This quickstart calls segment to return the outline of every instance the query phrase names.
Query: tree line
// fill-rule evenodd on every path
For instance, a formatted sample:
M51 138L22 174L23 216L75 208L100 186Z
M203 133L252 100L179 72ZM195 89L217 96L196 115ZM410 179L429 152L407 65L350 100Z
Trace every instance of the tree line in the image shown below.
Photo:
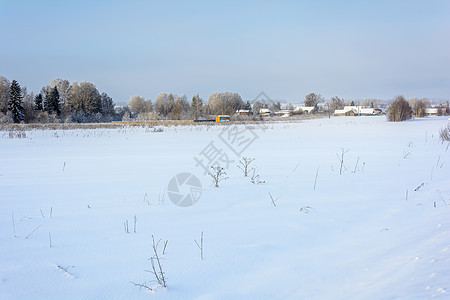
M199 119L206 118L211 115L222 114L232 115L239 109L249 107L250 103L245 104L238 93L224 92L212 93L206 103L197 93L189 102L186 94L180 95L172 93L159 93L154 103L150 100L139 96L131 96L126 107L116 107L111 97L105 92L100 93L94 84L89 82L71 82L67 80L58 78L53 80L47 85L41 88L39 93L28 92L26 87L22 87L15 79L11 82L4 77L0 75L0 123L28 123L75 122L79 123L88 122L100 122L138 120L153 120L170 119L174 120L189 119Z
M105 92L100 93L94 84L89 82L70 82L64 79L56 78L47 85L42 87L39 93L28 92L26 87L22 87L15 79L11 83L4 77L0 75L0 123L32 123L75 122L79 123L90 122L129 121L201 119L205 119L217 114L234 115L237 110L244 109L258 117L260 110L265 108L275 112L284 109L300 114L301 110L294 110L294 106L290 103L282 106L280 102L270 101L264 101L244 102L238 93L226 92L212 92L206 102L196 93L190 101L185 94L179 95L172 93L159 93L154 101L138 96L131 96L126 106L116 107L111 97ZM388 118L393 121L402 120L413 115L420 117L425 116L425 110L430 104L427 99L418 99L414 98L406 100L403 96L399 96L394 99L388 109ZM319 93L310 93L305 96L304 107L313 107L313 113L318 112L328 113L329 117L336 110L355 105L354 101L346 100L336 96L327 101ZM362 106L376 108L382 104L376 99L369 98L357 103ZM448 105L446 109L438 110L444 114L449 114Z
M39 93L28 92L26 87L21 87L19 83L14 79L11 83L4 77L0 75L0 123L21 123L74 122L94 122L111 121L118 118L113 100L104 92L100 93L95 86L95 85L89 82L75 82L71 83L67 80L58 78L52 81L47 85L41 88Z
M195 94L190 101L185 94L179 95L172 93L159 93L154 103L149 99L145 99L140 96L134 96L130 97L127 107L121 108L125 110L123 118L124 121L131 120L148 120L169 119L174 120L210 118L208 116L222 114L233 115L237 110L249 107L249 103L245 104L238 93L226 92L215 92L210 94L207 102L203 101L199 94Z

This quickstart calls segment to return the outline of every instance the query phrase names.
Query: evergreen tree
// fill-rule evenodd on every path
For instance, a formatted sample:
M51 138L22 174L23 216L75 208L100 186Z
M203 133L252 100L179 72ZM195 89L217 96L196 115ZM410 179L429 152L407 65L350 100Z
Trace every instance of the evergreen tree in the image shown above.
M58 116L61 114L60 101L60 96L56 86L51 90L50 94L51 96L51 108L52 112L56 112Z
M59 116L61 112L60 105L60 98L59 93L56 86L54 88L50 88L47 92L45 96L44 105L43 107L45 111L46 111L50 114L54 112L56 112Z
M8 103L8 109L12 112L13 122L18 123L24 119L24 108L22 103L22 99L23 97L21 88L19 84L16 80L13 80L11 84L10 93L10 99Z
M35 110L40 111L44 110L43 109L43 98L41 93L37 94L34 100L35 104Z
M243 109L251 111L251 107L252 109L250 102L248 101L247 100L246 104L245 104Z
M100 106L100 111L104 116L109 115L114 115L115 112L114 107L114 103L111 97L110 97L104 92L103 92L100 97L100 101L101 105Z

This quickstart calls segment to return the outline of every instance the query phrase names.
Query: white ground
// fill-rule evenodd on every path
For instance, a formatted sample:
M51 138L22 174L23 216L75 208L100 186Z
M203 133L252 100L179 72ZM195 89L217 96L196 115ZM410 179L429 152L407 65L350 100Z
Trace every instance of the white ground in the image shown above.
M265 184L255 185L232 163L227 171L230 178L216 188L193 160L211 141L232 159L239 159L218 137L225 126L192 126L164 128L163 133L141 128L56 131L28 131L25 138L10 138L8 132L0 132L0 299L319 299L421 299L450 297L450 206L450 186L450 149L439 141L439 130L450 122L445 118L428 118L388 124L383 117L338 117L293 123L270 124L254 130L259 137L242 154L256 159L253 163ZM194 206L183 208L174 205L165 192L169 179L181 172L192 172L201 179L204 189L201 198ZM168 285L166 289L157 287L150 272L151 235L163 241L168 241L163 263ZM204 231L204 260L200 260L200 251L194 242ZM343 175L339 174L338 154L345 148ZM131 285L130 281L156 287L152 293ZM137 233L133 233L133 215L137 215ZM130 234L125 233L124 223L129 222ZM271 203L269 192L276 200L276 207ZM15 222L15 238L11 214ZM55 266L67 268L67 273Z

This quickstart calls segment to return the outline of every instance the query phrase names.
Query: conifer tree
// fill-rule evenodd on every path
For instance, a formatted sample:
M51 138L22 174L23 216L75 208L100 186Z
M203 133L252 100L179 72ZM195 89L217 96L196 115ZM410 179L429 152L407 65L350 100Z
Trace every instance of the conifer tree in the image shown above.
M13 80L11 84L10 93L10 99L8 103L8 108L11 112L12 114L13 120L16 124L24 120L24 108L22 103L22 99L23 97L21 88L19 84L16 80Z
M54 87L49 89L46 94L43 107L45 111L46 111L50 114L54 112L55 112L59 115L61 111L60 108L60 100L59 93L56 87L57 86Z
M34 100L35 104L35 110L40 111L44 110L43 109L43 98L41 93L37 94Z
M60 105L60 96L56 86L52 89L51 88L50 95L51 99L50 106L52 112L56 112L58 116L59 116L61 112Z

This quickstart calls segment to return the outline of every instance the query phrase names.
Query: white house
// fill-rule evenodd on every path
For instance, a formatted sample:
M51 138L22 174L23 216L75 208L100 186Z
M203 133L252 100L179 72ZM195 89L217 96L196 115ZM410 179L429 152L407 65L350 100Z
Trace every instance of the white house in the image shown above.
M285 117L289 117L291 115L292 111L290 110L281 110L274 113L278 116Z
M236 113L238 115L248 116L250 114L250 110L240 109L241 110L237 110Z
M312 113L315 109L315 107L314 106L310 107L304 106L300 106L296 107L293 111L294 113L298 113L302 112L306 114Z
M266 108L262 108L261 110L260 108L259 114L263 116L270 116L274 113L271 110Z
M345 106L344 109L339 110L335 110L334 115L341 115L350 116L359 115L364 116L381 115L383 111L379 108L366 108L359 106Z
M431 116L433 115L436 116L439 114L439 108L434 108L435 107L431 108L426 108L425 110L425 114Z

